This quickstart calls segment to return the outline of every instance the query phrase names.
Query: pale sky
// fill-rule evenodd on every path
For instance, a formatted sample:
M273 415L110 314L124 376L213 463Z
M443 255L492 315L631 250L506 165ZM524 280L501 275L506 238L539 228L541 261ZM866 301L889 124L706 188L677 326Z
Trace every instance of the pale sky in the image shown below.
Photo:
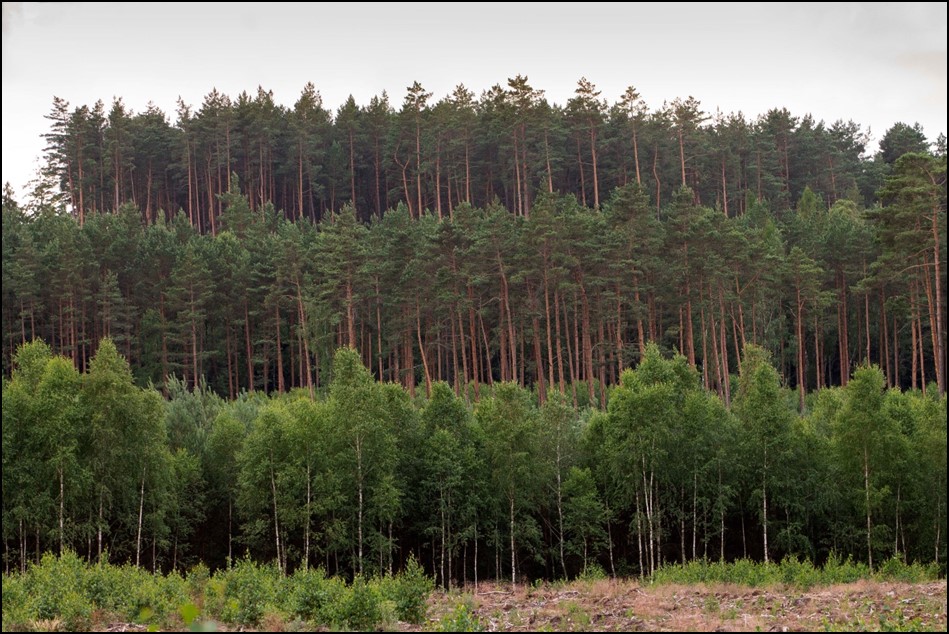
M894 122L920 123L931 141L947 128L947 3L681 4L601 3L406 4L160 3L3 3L2 44L2 177L20 194L38 166L54 94L75 106L121 96L128 108L140 113L151 100L173 120L177 96L197 108L213 87L233 97L245 89L253 94L259 85L274 92L276 101L290 107L310 80L323 95L324 105L335 111L351 93L362 106L385 89L398 108L410 84L417 79L438 100L460 82L477 93L521 73L552 102L566 103L582 75L592 80L612 104L630 83L636 87L651 109L678 97L696 96L707 113L742 111L751 119L776 106L826 122L851 119L872 131L873 145Z

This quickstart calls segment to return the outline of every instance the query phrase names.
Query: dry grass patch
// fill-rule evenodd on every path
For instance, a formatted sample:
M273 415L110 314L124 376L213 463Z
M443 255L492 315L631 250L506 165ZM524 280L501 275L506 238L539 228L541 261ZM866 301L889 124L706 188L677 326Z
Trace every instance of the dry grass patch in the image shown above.
M916 584L864 581L805 590L782 585L754 588L726 583L703 585L643 585L634 581L597 580L511 588L509 584L481 584L478 593L436 593L432 598L430 628L462 601L466 601L485 631L737 631L891 630L946 631L946 581Z

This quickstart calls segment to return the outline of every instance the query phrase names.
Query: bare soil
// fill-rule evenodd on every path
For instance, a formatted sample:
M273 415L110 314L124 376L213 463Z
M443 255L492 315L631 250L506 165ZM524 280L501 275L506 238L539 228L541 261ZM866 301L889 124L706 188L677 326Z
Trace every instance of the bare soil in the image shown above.
M803 590L790 587L753 588L733 585L643 585L636 582L603 580L511 588L510 584L481 583L476 592L435 592L431 599L427 629L437 628L442 617L451 617L459 604L467 604L486 631L835 631L848 630L947 631L947 585L945 580L921 584L885 583L868 581Z

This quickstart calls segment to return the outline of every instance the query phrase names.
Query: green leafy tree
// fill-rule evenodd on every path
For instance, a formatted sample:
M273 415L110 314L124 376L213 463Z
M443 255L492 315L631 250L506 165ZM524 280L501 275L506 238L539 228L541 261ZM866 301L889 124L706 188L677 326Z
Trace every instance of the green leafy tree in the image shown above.
M227 566L233 561L233 525L234 505L237 497L240 468L238 460L247 432L245 426L227 411L223 411L214 418L207 445L206 469L208 480L208 500L215 507L226 506L227 542ZM224 514L208 513L210 517L219 517Z
M284 473L289 460L289 448L288 432L292 419L285 405L279 402L271 402L262 408L255 418L238 457L240 468L240 490L237 502L246 521L243 528L246 539L259 544L265 543L265 535L269 530L269 524L273 525L274 552L280 572L286 572L288 539L285 526L290 504L288 486ZM269 514L272 520L266 519Z
M773 502L773 495L779 479L783 477L786 453L789 447L792 415L788 409L781 394L778 373L770 363L768 354L758 346L746 345L739 380L739 388L734 407L736 415L743 429L749 436L750 459L754 465L755 484L754 495L760 498L760 517L763 539L763 557L765 562L770 561L769 539L769 501Z
M104 547L104 537L113 520L117 520L131 534L135 534L135 562L140 565L146 490L153 506L161 499L163 484L166 480L165 441L166 434L164 412L160 396L153 390L144 390L135 386L128 363L121 357L110 339L102 339L83 382L81 404L89 414L88 440L90 451L90 468L95 486L97 557L101 558ZM112 541L114 546L120 546L121 542ZM163 527L152 526L156 532Z
M492 396L481 401L475 412L476 419L484 437L487 466L490 472L499 512L507 515L509 527L512 584L517 582L517 538L519 521L522 534L529 532L531 522L528 513L535 499L537 488L537 472L535 458L537 447L537 416L526 391L514 382L503 382L495 385Z
M566 535L569 530L565 507L567 494L565 480L573 473L580 434L579 426L576 412L568 402L566 396L560 392L554 392L539 410L539 423L544 461L548 465L552 476L545 474L552 492L557 513L557 535L560 565L565 578L567 574L565 559ZM584 551L584 568L586 563L586 551ZM585 490L578 495L587 495ZM594 483L591 475L590 484Z
M334 437L337 468L349 477L352 484L354 522L356 535L356 551L353 566L356 574L362 574L364 568L365 526L368 493L391 475L386 466L392 465L389 457L393 448L393 438L385 423L386 417L383 399L369 372L362 363L357 352L350 348L341 348L336 353L333 364L333 380L330 387L330 406L336 425Z
M862 505L866 522L866 540L868 563L872 570L874 544L873 515L888 494L886 486L886 464L893 455L894 446L901 440L898 428L884 407L884 378L878 367L865 367L857 370L845 389L843 406L837 415L837 446L841 462L846 465L851 480L862 495Z
M582 572L587 570L590 549L594 551L606 540L603 525L605 517L605 508L600 499L592 474L588 468L571 467L563 484L564 500L563 526L570 537L567 548L574 554L582 555L583 565Z

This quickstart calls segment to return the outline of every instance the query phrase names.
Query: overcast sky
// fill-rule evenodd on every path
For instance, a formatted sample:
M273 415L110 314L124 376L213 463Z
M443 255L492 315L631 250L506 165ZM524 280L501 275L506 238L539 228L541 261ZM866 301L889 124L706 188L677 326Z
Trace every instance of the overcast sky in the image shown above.
M4 2L2 41L2 180L11 182L18 193L36 171L54 94L76 106L119 96L137 113L151 100L173 119L177 96L198 107L212 87L232 96L261 87L273 90L276 101L291 107L306 82L312 81L334 112L351 93L361 105L386 89L397 107L414 79L440 99L460 81L477 93L520 73L553 102L566 103L582 75L593 81L611 103L632 83L651 107L692 94L708 113L741 111L753 118L773 107L786 107L797 117L809 113L819 120L851 119L871 129L874 142L895 122L920 123L931 140L947 128L947 3L743 4L453 4L136 3L132 4Z

